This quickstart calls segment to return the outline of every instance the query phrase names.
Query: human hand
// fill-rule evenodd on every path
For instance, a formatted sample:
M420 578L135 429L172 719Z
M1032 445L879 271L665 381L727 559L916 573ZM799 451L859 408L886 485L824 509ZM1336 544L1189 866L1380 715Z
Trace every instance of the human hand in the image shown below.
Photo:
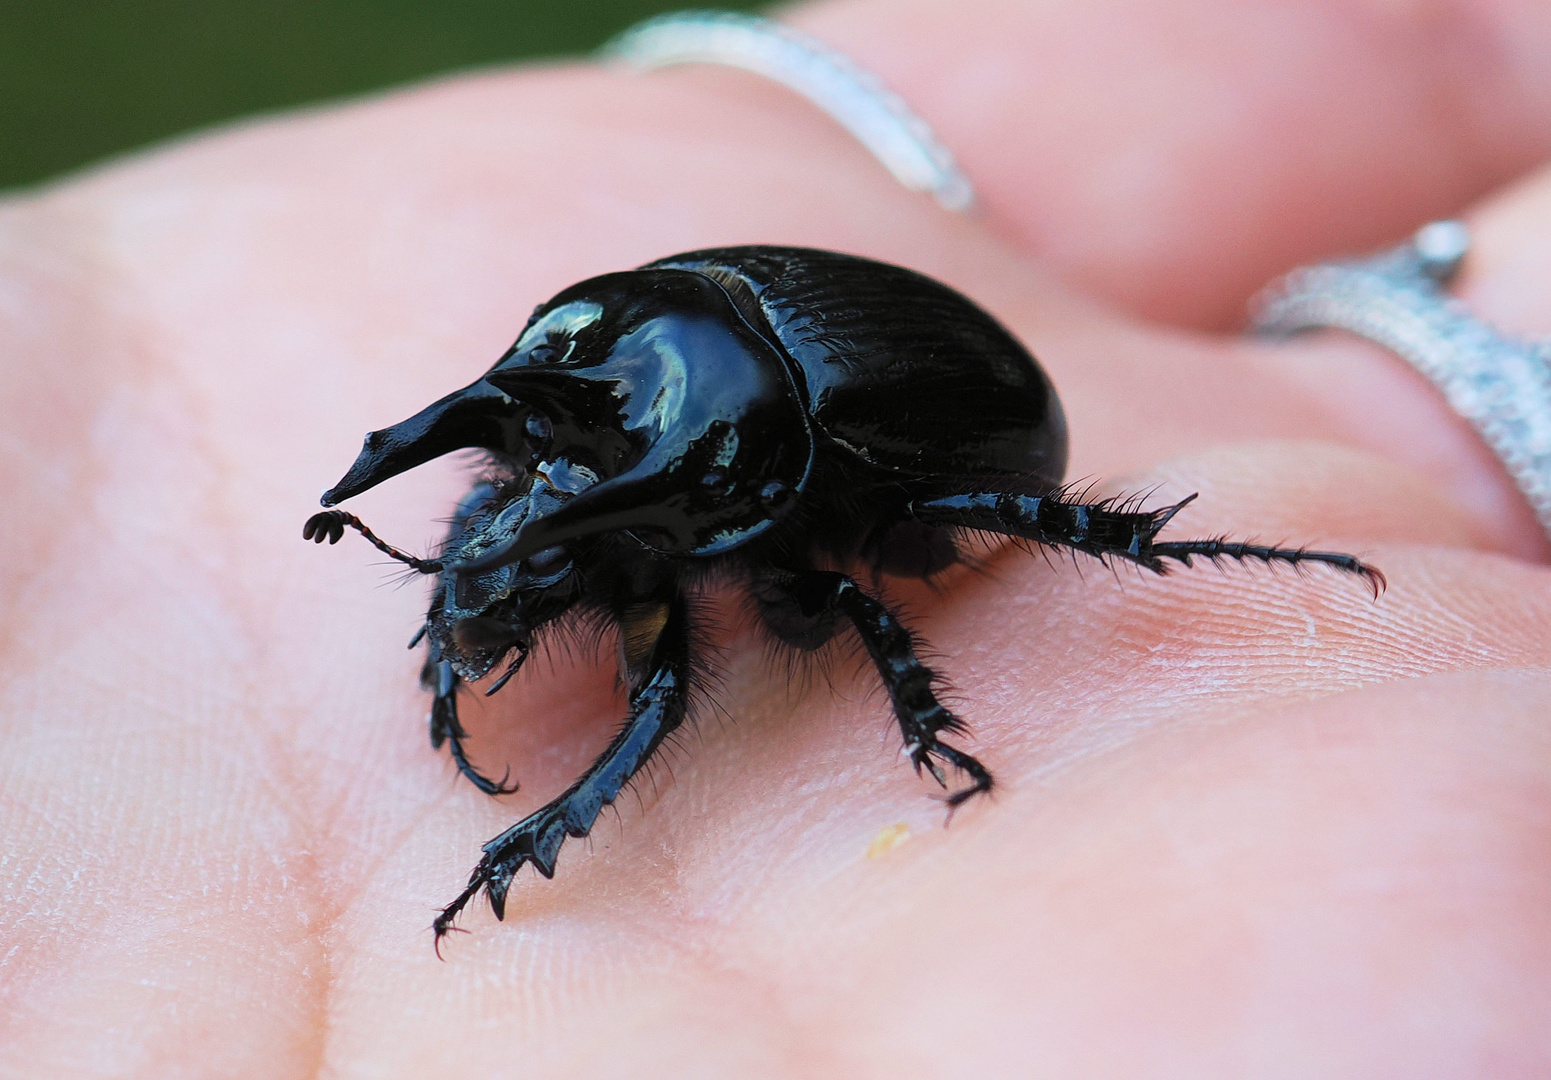
M782 91L732 73L684 70L645 78L564 67L473 77L315 116L272 121L123 164L4 208L5 642L0 1060L13 1073L261 1076L299 1073L608 1075L632 1070L714 1075L1535 1073L1548 1056L1548 584L1540 535L1491 459L1401 363L1357 342L1305 341L1269 347L1177 328L1221 326L1255 284L1300 259L1397 235L1546 157L1547 25L1533 5L1476 16L1466 40L1513 42L1516 60L1427 41L1426 19L1287 4L1261 57L1289 57L1283 70L1245 61L1236 8L1173 9L1180 35L1113 35L1156 18L1146 6L1042 12L875 4L810 10L797 18L883 73L959 153L990 204L984 220L959 220L902 191L846 137ZM522 779L522 794L489 801L424 746L415 657L401 649L421 613L418 589L391 590L365 546L318 552L296 535L360 437L474 377L503 349L533 304L579 278L700 245L810 243L905 263L947 280L994 310L1039 356L1060 387L1074 433L1074 475L1201 496L1178 534L1251 533L1358 551L1385 569L1392 588L1377 605L1353 582L1246 570L1118 578L1007 553L938 592L895 583L959 691L972 742L1003 786L942 830L939 807L904 765L868 672L844 667L806 691L783 684L747 637L726 641L722 709L585 843L569 844L554 882L519 878L503 925L475 907L437 964L427 928L490 835L565 786L622 715L608 666L584 656L537 669L467 716L481 764ZM1537 178L1474 213L1480 255L1461 288L1479 312L1516 331L1545 332L1551 180ZM456 467L439 463L363 496L359 513L398 543L429 542L460 488ZM1214 90L1165 110L1149 94L1193 84ZM1081 57L1003 72L984 56ZM871 841L902 822L910 839L869 859ZM987 84L1010 113L959 107ZM1447 57L1456 76L1419 86Z

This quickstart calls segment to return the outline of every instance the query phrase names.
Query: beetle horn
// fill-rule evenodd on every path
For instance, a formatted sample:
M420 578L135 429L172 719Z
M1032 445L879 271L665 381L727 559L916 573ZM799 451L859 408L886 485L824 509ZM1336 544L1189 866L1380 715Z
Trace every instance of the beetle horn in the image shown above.
M567 415L588 417L590 427L616 420L619 405L614 383L617 378L612 372L600 368L560 369L531 366L519 366L507 368L496 368L486 374L483 381L511 397L548 414L553 421Z
M516 426L517 413L509 396L481 380L439 400L413 416L393 426L368 433L358 457L345 476L321 497L322 506L331 506L359 494L385 480L452 451L475 447L509 453L515 450L507 431Z

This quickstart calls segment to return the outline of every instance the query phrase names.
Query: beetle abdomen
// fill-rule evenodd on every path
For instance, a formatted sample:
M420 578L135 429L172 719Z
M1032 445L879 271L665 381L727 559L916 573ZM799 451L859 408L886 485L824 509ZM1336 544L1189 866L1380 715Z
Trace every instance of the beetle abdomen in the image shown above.
M1026 349L991 316L957 292L914 271L862 258L812 249L758 246L711 249L681 254L648 265L706 272L729 288L735 303L755 303L775 342L792 358L806 382L810 411L818 429L872 465L911 476L1017 477L1027 486L1044 490L1058 486L1065 472L1067 444L1065 419L1049 379Z

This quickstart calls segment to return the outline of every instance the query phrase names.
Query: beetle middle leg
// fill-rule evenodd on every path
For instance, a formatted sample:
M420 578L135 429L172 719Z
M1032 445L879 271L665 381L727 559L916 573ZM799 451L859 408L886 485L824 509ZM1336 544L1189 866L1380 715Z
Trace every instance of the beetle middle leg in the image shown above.
M565 838L587 836L604 806L611 803L672 732L681 725L688 712L691 664L691 632L688 602L680 595L666 602L663 614L659 605L643 605L642 617L660 626L649 648L637 642L639 666L631 675L630 716L595 764L561 795L484 845L484 854L463 891L436 919L432 925L438 943L453 927L454 919L483 887L496 917L503 920L507 893L516 871L529 862L547 879L554 874L557 856ZM624 627L627 639L632 628Z
M914 769L928 771L946 789L948 779L940 761L958 769L970 777L971 785L946 797L951 808L993 788L992 774L975 758L939 740L942 734L962 732L964 725L938 699L933 689L935 673L919 659L915 638L888 606L862 589L850 576L832 571L809 570L768 575L760 582L757 593L764 621L778 637L801 648L814 648L832 635L841 616L852 623L885 685Z

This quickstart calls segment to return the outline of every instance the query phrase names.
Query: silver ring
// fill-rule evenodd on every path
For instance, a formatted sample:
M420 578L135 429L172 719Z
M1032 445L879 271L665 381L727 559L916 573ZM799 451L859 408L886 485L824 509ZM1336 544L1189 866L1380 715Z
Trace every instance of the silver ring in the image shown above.
M1252 330L1262 336L1283 337L1305 330L1339 327L1389 348L1434 383L1453 410L1468 421L1498 458L1526 498L1547 534L1551 536L1551 342L1511 338L1473 315L1445 290L1469 251L1470 237L1462 221L1436 221L1422 228L1407 243L1371 258L1302 267L1270 285L1252 302Z
M684 11L648 19L627 30L602 47L603 56L646 70L687 63L707 63L735 67L773 79L808 99L848 130L908 189L929 192L946 210L965 211L974 204L973 188L931 128L873 74L809 36L772 21L740 14L710 11Z

